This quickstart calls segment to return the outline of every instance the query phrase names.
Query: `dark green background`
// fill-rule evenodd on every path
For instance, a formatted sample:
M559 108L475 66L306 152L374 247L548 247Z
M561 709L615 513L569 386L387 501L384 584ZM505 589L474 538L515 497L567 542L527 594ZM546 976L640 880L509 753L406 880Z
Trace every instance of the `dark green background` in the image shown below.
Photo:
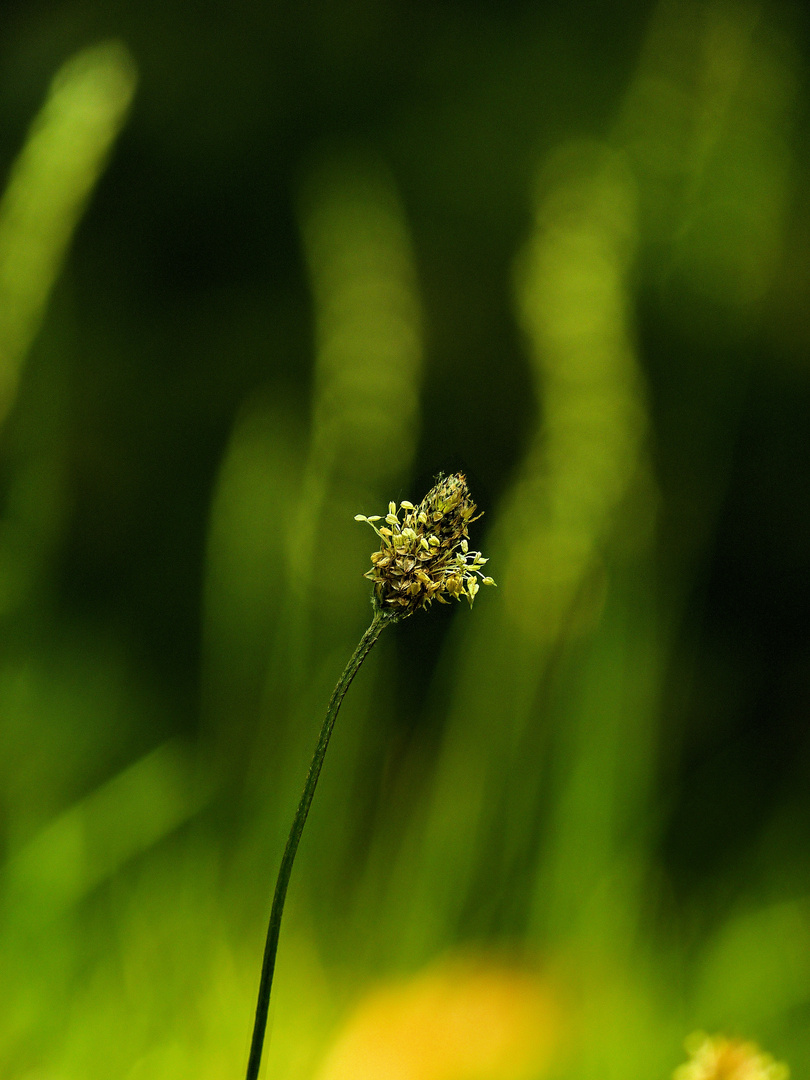
M196 1017L195 979L174 994L153 971L140 973L135 1005L113 1003L130 976L106 972L106 1022L91 1008L67 1019L55 998L109 963L110 940L128 936L130 895L160 923L164 895L178 895L172 874L195 883L177 925L209 925L232 946L244 973L246 1031L271 878L328 690L363 627L365 554L356 565L356 607L321 621L317 601L301 625L310 638L311 682L279 681L289 610L280 555L274 612L257 621L248 675L215 695L207 682L205 588L211 506L223 458L246 402L266 401L291 450L270 471L295 490L310 421L317 332L301 228L301 193L317 161L350 151L382 163L395 186L409 233L424 322L420 433L409 473L362 505L342 505L340 488L330 495L329 514L381 513L388 499L420 498L438 471L464 470L485 516L472 540L483 549L544 417L515 303L513 263L533 229L536 175L559 145L585 138L623 149L621 114L655 22L665 17L683 58L681 90L712 102L701 59L725 31L748 60L719 124L719 146L705 170L729 181L744 212L728 214L699 188L682 204L655 186L639 163L638 243L628 276L629 321L646 390L653 540L638 558L606 535L596 540L608 615L613 597L634 597L623 613L654 610L657 693L647 733L657 749L638 829L646 830L643 934L670 994L660 1060L677 1064L677 1040L696 1026L722 1026L764 1041L800 1075L809 1062L810 983L798 974L776 1012L702 1015L690 1002L703 949L737 914L792 903L810 950L810 640L807 613L810 602L810 346L806 19L792 4L329 3L5 3L0 17L0 161L9 169L56 70L73 51L112 36L125 41L140 74L132 111L75 237L0 440L0 495L11 508L18 479L32 461L55 462L26 503L34 537L19 557L31 581L2 614L0 718L9 853L149 751L176 736L206 776L200 810L94 887L68 916L34 930L0 991L35 1003L0 1038L0 1071L10 1078L62 1063L66 1076L123 1076L168 1032L187 1040L178 1001ZM375 889L353 894L355 875L381 848L380 878L397 862L402 825L429 790L430 760L444 738L455 678L441 673L465 641L455 627L503 603L502 593L487 589L474 610L430 611L395 629L357 701L375 719L356 746L350 790L328 776L314 807L343 839L336 845L315 825L300 885L313 925L298 917L336 975L336 1017L342 985L422 963L459 942L528 941L542 955L555 935L529 929L527 880L542 869L551 802L531 755L519 754L500 773L481 722L466 737L494 774L491 825L465 842L454 916L418 942L391 949L388 931L358 954L356 940L375 913ZM700 273L678 256L678 240L704 216L746 251L746 223L764 212L773 264L755 301L730 302L724 288L736 271L707 229ZM563 632L543 661L530 711L538 745L553 763L559 734L584 661ZM131 1008L152 1015L109 1072L94 1030L121 1024ZM777 210L754 169L775 137L785 157ZM313 574L329 576L338 539L327 522L317 527ZM783 111L768 113L768 63L790 88ZM14 687L31 678L30 723L16 724ZM540 793L523 805L509 794L522 784L521 761ZM390 900L391 926L408 920L407 889ZM623 1075L665 1075L628 1053ZM231 1076L243 1069L238 1017ZM313 1023L313 1046L327 1038L332 1020ZM506 856L499 846L502 827L519 840ZM585 641L601 632L599 615L586 617ZM87 1025L82 1050L64 1033ZM765 945L757 964L781 968ZM569 1063L559 1075L590 1075Z

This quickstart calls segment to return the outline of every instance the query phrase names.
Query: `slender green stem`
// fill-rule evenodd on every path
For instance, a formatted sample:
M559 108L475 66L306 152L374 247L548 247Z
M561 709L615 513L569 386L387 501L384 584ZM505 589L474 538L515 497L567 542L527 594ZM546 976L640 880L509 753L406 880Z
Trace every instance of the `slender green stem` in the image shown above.
M384 613L375 607L375 613L371 624L364 634L333 691L310 765L303 791L292 825L283 855L275 887L264 952L256 1012L246 1080L258 1080L283 909L294 859L314 794L334 724L343 699L355 675L386 625L396 620L396 616Z

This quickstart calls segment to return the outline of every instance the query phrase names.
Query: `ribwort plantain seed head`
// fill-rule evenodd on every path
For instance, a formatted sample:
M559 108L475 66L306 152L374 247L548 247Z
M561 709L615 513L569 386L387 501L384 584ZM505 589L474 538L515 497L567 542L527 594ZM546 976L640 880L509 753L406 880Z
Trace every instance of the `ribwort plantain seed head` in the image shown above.
M369 523L381 539L380 549L371 556L372 569L364 575L373 582L375 607L396 618L404 618L436 601L443 603L466 597L471 605L481 584L494 585L493 579L483 574L481 569L487 561L479 552L469 551L469 526L478 516L463 474L459 473L440 478L418 506L404 499L398 507L392 502L385 517L356 515L355 519Z

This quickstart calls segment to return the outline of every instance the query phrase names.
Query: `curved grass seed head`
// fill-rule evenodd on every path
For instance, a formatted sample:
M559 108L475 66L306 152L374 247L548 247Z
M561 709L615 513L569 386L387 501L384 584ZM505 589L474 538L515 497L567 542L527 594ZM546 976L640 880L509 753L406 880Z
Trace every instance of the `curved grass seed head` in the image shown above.
M397 618L405 618L436 600L443 603L466 597L471 605L481 584L494 585L493 579L483 574L481 569L487 561L479 552L469 551L469 524L478 517L463 474L458 473L445 477L439 476L436 483L418 506L408 501L390 503L386 517L357 515L354 519L369 523L381 539L380 549L371 556L372 569L364 575L374 583L373 600L376 608Z

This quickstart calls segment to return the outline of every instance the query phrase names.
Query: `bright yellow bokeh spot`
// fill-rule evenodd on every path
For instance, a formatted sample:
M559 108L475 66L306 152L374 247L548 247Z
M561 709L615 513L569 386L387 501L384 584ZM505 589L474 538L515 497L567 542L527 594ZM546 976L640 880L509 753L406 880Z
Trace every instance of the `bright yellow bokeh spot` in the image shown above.
M338 1036L317 1076L317 1080L500 1080L536 1079L547 1074L560 1038L560 1010L548 985L531 971L489 958L447 962L399 984L379 989L363 999Z

